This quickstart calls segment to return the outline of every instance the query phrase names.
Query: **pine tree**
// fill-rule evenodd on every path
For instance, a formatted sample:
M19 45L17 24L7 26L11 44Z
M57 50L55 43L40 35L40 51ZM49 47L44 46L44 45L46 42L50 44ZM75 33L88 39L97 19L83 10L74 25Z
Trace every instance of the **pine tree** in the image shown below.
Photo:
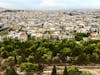
M64 75L68 75L67 67L65 65L65 68L63 74Z
M54 65L52 70L52 74L50 75L57 75L56 68L56 66Z

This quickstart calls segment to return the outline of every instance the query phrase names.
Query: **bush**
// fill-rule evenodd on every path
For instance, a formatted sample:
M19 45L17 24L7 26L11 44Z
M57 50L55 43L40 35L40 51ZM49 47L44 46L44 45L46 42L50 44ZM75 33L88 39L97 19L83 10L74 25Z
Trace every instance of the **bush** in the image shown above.
M20 67L21 71L26 70L33 71L31 70L37 71L38 69L38 64L34 64L27 62L23 63L20 65Z
M79 41L83 40L83 37L88 37L88 34L82 33L77 33L75 37L75 40Z
M2 50L1 55L3 58L7 58L8 56L8 52L7 51L3 51Z
M9 65L11 65L11 66L15 64L14 57L10 56L9 56L7 60Z
M18 56L17 59L18 64L21 64L23 60L22 56Z
M27 59L27 61L33 63L34 59L34 56L29 56Z
M75 66L71 66L68 71L69 75L77 75L78 71L79 72L77 67Z
M3 64L5 65L1 65L2 70L5 70L7 67L7 65Z

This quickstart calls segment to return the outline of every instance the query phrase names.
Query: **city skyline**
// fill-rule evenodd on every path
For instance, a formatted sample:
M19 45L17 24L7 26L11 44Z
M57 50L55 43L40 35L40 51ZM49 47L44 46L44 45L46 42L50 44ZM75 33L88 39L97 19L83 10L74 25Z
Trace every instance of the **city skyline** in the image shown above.
M100 7L100 0L0 0L0 7L10 9L99 9Z

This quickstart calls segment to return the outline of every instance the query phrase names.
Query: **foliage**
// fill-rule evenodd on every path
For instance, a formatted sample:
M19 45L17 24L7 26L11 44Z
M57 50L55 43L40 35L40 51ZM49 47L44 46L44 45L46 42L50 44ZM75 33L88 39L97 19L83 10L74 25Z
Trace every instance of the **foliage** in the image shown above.
M78 41L84 40L83 39L83 37L88 37L88 32L87 34L85 33L76 33L75 39Z
M21 70L24 71L22 70L27 70L31 71L32 70L37 71L38 69L38 64L34 64L27 62L23 63L20 65Z
M92 63L100 62L100 40L90 40L90 39L86 41L82 41L79 43L78 43L74 40L66 40L68 39L58 40L43 39L37 40L27 40L26 42L22 42L17 40L9 39L5 38L3 42L0 42L0 57L4 59L8 59L12 61L12 58L15 64L20 64L24 62L37 63L42 63L46 62L44 63L55 62L68 62L74 64L82 64L86 63L85 64L93 62ZM83 59L85 60L82 60Z
M9 65L13 66L14 64L14 57L10 56L9 56L7 60L9 64Z
M79 72L77 67L76 66L72 66L68 69L69 75L75 75Z

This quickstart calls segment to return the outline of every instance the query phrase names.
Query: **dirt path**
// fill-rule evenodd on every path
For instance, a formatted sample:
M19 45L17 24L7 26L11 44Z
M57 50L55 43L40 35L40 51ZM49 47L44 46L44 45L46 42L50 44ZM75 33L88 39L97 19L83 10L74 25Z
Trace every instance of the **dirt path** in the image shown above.
M100 69L80 69L80 71L88 71L94 75L100 75Z
M80 71L87 71L93 74L94 75L100 75L100 67L98 66L76 66L78 67ZM53 66L49 66L45 67L42 75L51 75L51 73ZM57 66L57 73L62 73L64 69L65 66ZM19 73L19 75L25 75L23 73ZM0 72L0 75L2 75L3 72ZM70 67L72 66L68 66L66 67Z
M93 74L94 75L100 75L100 68L97 66L78 66L79 70L82 71L87 71ZM45 68L43 74L44 75L50 75L53 67L51 66L49 66ZM62 73L64 69L64 66L57 66L57 71L58 73ZM68 67L70 67L69 65Z

